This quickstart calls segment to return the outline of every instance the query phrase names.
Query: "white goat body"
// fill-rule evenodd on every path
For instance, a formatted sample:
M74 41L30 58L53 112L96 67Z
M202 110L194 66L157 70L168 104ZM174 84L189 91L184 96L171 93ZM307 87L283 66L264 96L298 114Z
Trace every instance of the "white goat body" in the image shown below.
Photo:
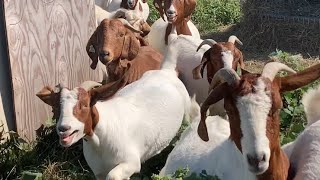
M309 180L318 179L320 176L320 120L320 112L319 108L320 102L320 85L317 89L311 90L304 94L302 101L303 103L308 122L306 129L299 135L295 141L285 145L282 147L285 151L290 161L292 171L295 176L294 179L297 180L302 180L300 179Z
M150 32L148 35L148 40L151 47L152 47L164 55L165 54L167 45L165 43L165 37L166 29L168 25L168 22L163 20L164 19L160 18L152 24ZM188 26L191 32L193 37L196 39L200 39L200 35L198 30L194 24L189 20L187 23ZM166 18L166 17L167 16L163 17ZM199 45L201 43L200 41Z
M157 154L166 147L176 134L182 122L184 115L188 115L190 107L190 97L182 82L176 77L175 62L170 62L160 70L154 70L146 72L140 79L126 86L115 94L113 98L104 102L98 101L95 105L99 113L99 121L94 130L94 136L83 142L84 146L84 155L91 169L98 178L107 176L108 178L121 179L129 178L135 172L139 172L141 162L142 162Z
M241 153L233 142L229 140L230 130L228 121L218 116L208 116L206 120L210 140L207 142L202 141L197 133L197 130L200 119L199 106L198 109L198 116L192 119L192 122L186 130L182 134L180 139L173 150L169 155L165 165L159 175L165 175L172 174L179 168L189 167L190 173L192 172L201 173L204 169L208 175L217 176L221 179L225 180L246 179L244 180L255 179L255 175L248 171L248 169Z
M99 17L100 14L104 16L102 16L100 17L110 18L114 17L111 15L114 14L120 9L124 9L120 7L122 0L95 0L95 4L100 8L95 7L96 13L96 19L99 19L104 20L100 18ZM149 7L147 3L143 3L142 0L138 0L136 7L132 10L125 9L125 10L134 14L139 17L143 18L146 22L149 15ZM105 16L106 13L101 13L101 9L102 10L108 11L106 12L111 14L107 16ZM139 8L139 3L141 4L142 8L142 13ZM97 11L98 9L98 13Z

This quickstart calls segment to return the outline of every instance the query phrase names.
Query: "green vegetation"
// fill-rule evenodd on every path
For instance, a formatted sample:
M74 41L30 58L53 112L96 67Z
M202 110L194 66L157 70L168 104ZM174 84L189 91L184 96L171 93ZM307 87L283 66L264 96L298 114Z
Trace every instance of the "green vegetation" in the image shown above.
M234 24L239 22L241 17L240 4L240 0L198 0L196 8L194 13L193 13L191 18L193 23L196 25L200 33L203 34L211 32L215 32L219 26ZM158 13L152 4L153 0L148 0L148 2L150 9L149 21L152 23L160 17Z
M315 82L302 88L298 89L294 91L288 92L283 93L282 97L283 101L283 107L280 113L281 121L280 119L281 137L281 144L285 144L294 140L305 127L307 121L306 118L301 100L304 93L310 88L314 87L319 84L319 80ZM299 55L291 55L290 53L284 52L280 50L276 50L276 51L270 54L270 56L273 60L281 62L288 65L288 66L297 71L300 71L306 68L302 61L302 57Z

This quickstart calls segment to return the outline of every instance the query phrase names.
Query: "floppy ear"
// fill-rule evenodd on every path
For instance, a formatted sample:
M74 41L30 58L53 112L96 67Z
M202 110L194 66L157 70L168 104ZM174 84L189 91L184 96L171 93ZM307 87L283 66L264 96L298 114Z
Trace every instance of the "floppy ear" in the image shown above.
M195 9L196 5L196 1L194 0L185 0L184 3L184 16L185 18L189 18L189 15L190 17L192 13Z
M154 0L153 3L154 6L160 14L161 18L165 21L164 14L163 4L163 0Z
M98 48L98 38L97 36L99 32L100 34L101 28L100 24L95 31L91 36L88 42L87 43L86 50L89 57L91 58L92 62L90 66L92 69L96 69L96 68L98 61L98 53L99 55Z
M299 72L295 74L293 74L283 77L276 77L275 80L278 81L279 86L280 88L280 92L291 91L299 88L311 83L316 80L320 77L320 64L318 64L316 65Z
M245 65L243 59L243 55L241 51L239 50L235 51L237 52L239 57L237 58L239 58L239 62L238 62L240 66L241 69L244 69Z
M196 67L192 70L193 75L193 79L199 79L203 78L203 75L204 69L207 64L209 57L211 48L207 50L203 55L201 62L201 64Z
M135 58L139 51L140 47L140 43L139 41L132 32L131 33L129 29L127 29L127 32L124 38L124 41L122 49L121 56L120 58L123 59L131 60Z
M201 119L198 128L198 134L200 138L204 141L208 141L209 140L207 128L205 121L206 119L206 113L210 106L211 105L216 103L222 99L223 99L225 94L224 94L228 89L228 84L226 83L222 83L224 84L221 84L212 90L207 98L201 106Z
M59 103L60 93L61 92L54 92L53 88L50 87L50 86L46 86L42 88L36 95L38 97L44 102L49 105L53 107L54 106L58 104Z
M151 29L150 25L146 22L143 22L141 25L142 29L141 27L141 31L144 32L140 35L143 37L147 36L149 33Z

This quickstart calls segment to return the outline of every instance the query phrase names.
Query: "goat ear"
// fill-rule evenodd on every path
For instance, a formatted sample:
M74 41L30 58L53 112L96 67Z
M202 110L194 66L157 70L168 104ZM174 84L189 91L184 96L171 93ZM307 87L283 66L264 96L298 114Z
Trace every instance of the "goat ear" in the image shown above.
M276 77L275 79L279 85L280 89L280 93L281 92L291 91L299 88L311 83L316 80L320 77L320 64L318 64L316 65L299 72L295 74L293 74L283 77Z
M127 0L122 0L120 6L120 7L125 9L129 9Z
M223 99L228 87L227 83L224 83L217 86L217 87L212 90L207 98L201 106L201 119L198 128L198 134L200 138L204 141L208 141L209 140L206 123L205 124L207 110L209 109L210 105L214 104Z
M160 15L163 20L165 21L164 14L163 4L163 0L154 0L153 3L154 7L156 8Z
M196 0L185 0L184 3L184 16L185 18L189 18L194 10L195 10L196 4Z
M46 86L42 88L36 95L38 97L44 102L49 105L53 107L54 106L59 103L59 99L60 95L58 94L61 92L54 92L53 88L50 87L50 86Z
M125 34L123 46L121 54L121 59L126 59L131 60L135 58L138 53L138 52L140 48L140 43L138 39L136 38L132 32L127 32L130 31L131 30L127 30L126 36Z
M238 62L240 66L241 69L244 69L245 65L244 63L243 56L242 52L239 50L237 50L237 52L239 56L239 62Z
M200 65L199 65L192 70L193 75L193 79L199 79L203 78L204 69L207 64L209 58L210 52L210 50L211 48L207 50L203 55Z
M100 24L95 31L91 36L88 42L87 43L86 50L89 57L91 58L92 62L90 66L92 69L96 69L96 68L98 61L98 40L97 36L100 31Z
M140 35L143 37L147 36L149 33L151 29L150 25L146 22L143 22L141 25L142 29L141 27L141 31L144 32Z

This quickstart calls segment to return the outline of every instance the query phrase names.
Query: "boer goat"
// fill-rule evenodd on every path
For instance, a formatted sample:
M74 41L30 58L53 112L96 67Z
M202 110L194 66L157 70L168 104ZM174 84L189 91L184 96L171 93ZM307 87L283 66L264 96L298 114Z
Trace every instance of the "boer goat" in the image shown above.
M305 130L299 135L295 141L289 144L282 147L288 156L290 163L290 171L291 173L289 179L302 180L309 180L318 179L320 176L320 120L320 112L319 108L320 102L320 85L317 89L313 89L309 90L303 96L302 101L307 118L308 124Z
M190 17L195 8L196 4L196 0L155 0L154 3L155 6L159 12L162 18L159 18L151 27L150 34L149 32L148 38L150 45L161 52L163 54L165 53L166 47L168 43L168 37L173 28L176 28L178 34L190 35L200 40L200 36L199 32L195 26L190 20ZM166 16L163 16L165 12Z
M126 9L134 11L135 13L144 19L144 21L147 21L149 14L149 7L147 1L148 0L122 0L120 7Z
M106 67L108 75L108 86L104 86L103 90L99 92L99 99L106 99L110 97L120 89L126 85L139 79L146 71L160 68L160 64L163 58L161 54L156 51L149 46L140 46L140 43L132 31L132 26L125 26L120 20L112 20L104 19L88 41L86 49L88 54L92 61L91 68L95 69L99 59Z
M244 73L240 78L235 71L231 69L220 69L214 76L212 81L214 89L210 93L206 101L202 104L201 111L201 120L198 127L198 133L202 140L207 141L209 140L205 121L206 117L206 112L209 106L224 98L225 108L229 117L230 127L230 138L241 152L250 172L256 175L257 179L276 179L282 180L287 179L289 166L289 162L287 156L280 147L280 138L279 115L282 104L280 93L297 89L314 81L320 77L320 64L307 69L296 74L290 75L283 77L275 77L279 70L285 70L289 72L295 72L285 65L275 62L266 64L264 68L262 74L258 74ZM216 85L219 82L223 82L222 84Z
M173 42L169 42L169 46L174 49L173 53L167 52L166 56L172 56L177 59L177 69L179 73L179 77L185 85L190 95L192 94L196 94L197 100L198 103L202 103L206 98L208 94L209 84L208 82L211 82L211 76L210 80L206 78L210 75L204 77L203 79L199 79L205 70L205 66L207 65L207 73L212 75L218 70L225 67L230 68L237 69L237 64L239 63L242 69L244 65L243 60L242 53L236 48L234 44L236 40L241 43L236 36L230 36L229 42L221 42L217 43L212 40L201 40L201 39L186 35L176 35L175 34L176 38ZM212 114L224 116L225 112L223 105L223 101L219 103L214 105L210 110ZM192 69L197 66L194 70Z
M190 112L191 102L189 95L183 84L177 77L175 69L176 67L176 60L172 59L166 59L162 66L162 70L156 70L145 72L140 79L126 86L117 92L113 97L106 101L97 101L94 105L91 101L97 99L99 89L104 89L105 84L95 89L80 87L70 90L66 88L62 88L58 94L49 94L50 97L40 96L45 99L54 99L57 104L60 98L61 114L57 126L57 132L60 138L60 144L66 148L83 138L83 150L86 161L94 173L97 179L106 179L121 180L130 178L131 175L140 171L141 163L157 154L167 146L176 134L185 116L188 117Z

